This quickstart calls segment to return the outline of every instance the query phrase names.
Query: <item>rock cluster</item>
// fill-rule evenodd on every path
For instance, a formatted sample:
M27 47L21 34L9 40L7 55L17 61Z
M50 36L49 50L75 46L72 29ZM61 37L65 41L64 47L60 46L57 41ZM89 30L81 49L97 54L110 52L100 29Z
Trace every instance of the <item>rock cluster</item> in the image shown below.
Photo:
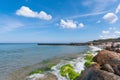
M115 42L117 43L111 42L110 42L106 44L105 43L104 47L106 50L113 51L119 53L120 53L120 43Z
M118 53L106 50L103 50L99 52L93 59L94 62L97 62L93 64L89 67L85 69L85 70L77 80L120 80L120 54Z

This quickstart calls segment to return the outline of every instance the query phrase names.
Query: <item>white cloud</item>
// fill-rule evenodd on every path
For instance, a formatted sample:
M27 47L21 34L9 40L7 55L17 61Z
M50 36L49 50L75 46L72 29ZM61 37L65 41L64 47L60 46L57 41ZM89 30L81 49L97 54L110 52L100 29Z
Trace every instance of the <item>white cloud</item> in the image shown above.
M16 11L16 15L22 16L26 17L37 18L45 20L51 20L52 18L52 16L43 11L39 12L39 13L31 10L29 7L23 6L18 10Z
M108 13L104 15L103 18L103 19L111 24L115 23L118 19L117 15L116 15L113 13Z
M111 38L115 38L120 37L120 31L119 31L115 28L110 27L108 30L103 30L100 36L100 38L104 39Z
M68 20L64 21L66 20L61 19L60 24L61 27L64 28L73 28L71 29L79 28L83 28L84 26L84 24L83 23L77 24L79 23L72 21L74 20Z
M60 25L64 28L74 28L72 29L77 28L77 26L75 22L72 21L74 20L70 20L64 21L66 20L61 19Z
M120 35L120 31L116 31L114 32L116 35Z
M83 22L82 24L81 22L78 26L79 28L83 28L84 26Z
M119 13L120 11L120 3L116 9L115 13Z
M105 34L109 34L111 32L107 31L104 31L103 29L102 33Z

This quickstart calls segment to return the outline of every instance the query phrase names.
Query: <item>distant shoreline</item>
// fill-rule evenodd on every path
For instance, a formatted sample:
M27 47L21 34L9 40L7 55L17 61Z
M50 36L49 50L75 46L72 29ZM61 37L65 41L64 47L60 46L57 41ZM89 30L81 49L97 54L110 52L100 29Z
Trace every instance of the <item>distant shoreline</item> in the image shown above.
M72 46L82 46L89 45L89 43L37 43L37 45L53 45L54 46L59 45Z

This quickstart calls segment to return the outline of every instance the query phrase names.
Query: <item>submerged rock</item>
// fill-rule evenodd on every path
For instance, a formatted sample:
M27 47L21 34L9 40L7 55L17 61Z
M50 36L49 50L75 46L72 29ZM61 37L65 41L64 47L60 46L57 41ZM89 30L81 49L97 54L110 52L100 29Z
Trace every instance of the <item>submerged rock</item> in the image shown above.
M38 80L57 80L57 77L54 75L50 73L47 74L42 78Z
M34 74L27 77L26 80L57 80L57 77L54 75L50 73L45 73L47 74Z

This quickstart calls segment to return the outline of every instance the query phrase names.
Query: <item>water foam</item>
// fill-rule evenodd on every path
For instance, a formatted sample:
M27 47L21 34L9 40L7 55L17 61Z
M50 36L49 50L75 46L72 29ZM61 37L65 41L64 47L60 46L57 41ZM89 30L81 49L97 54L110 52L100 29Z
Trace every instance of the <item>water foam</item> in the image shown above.
M60 67L66 64L71 64L76 72L81 73L82 69L83 71L85 66L84 65L85 62L84 57L79 57L76 59L74 59L70 61L61 61L61 63L57 64L57 65L52 67L51 69L53 70L52 73L57 76L58 80L70 80L66 78L61 76L60 73ZM92 55L94 56L98 54L97 53L96 51L99 51L103 49L93 46L89 46L90 48L90 52L96 52Z

